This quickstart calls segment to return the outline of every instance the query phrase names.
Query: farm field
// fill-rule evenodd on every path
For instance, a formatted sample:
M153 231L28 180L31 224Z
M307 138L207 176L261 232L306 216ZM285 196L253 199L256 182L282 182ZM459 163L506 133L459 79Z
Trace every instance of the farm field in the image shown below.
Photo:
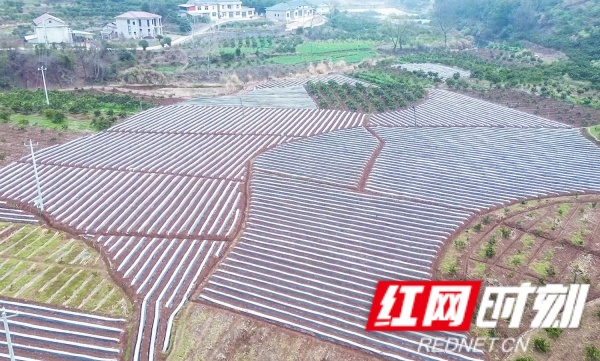
M376 281L383 278L432 279L436 256L448 237L478 212L522 199L588 190L600 191L600 166L590 166L589 159L597 159L600 151L577 131L539 118L540 124L558 128L465 128L452 126L415 128L373 127L340 131L288 144L265 152L255 161L250 186L251 193L248 223L239 242L221 263L199 295L200 301L262 318L336 342L351 345L360 345L360 349L394 359L412 358L423 359L416 352L420 333L367 333L363 331L368 307ZM454 359L468 360L484 356L475 354L451 354ZM460 125L461 117L453 118L451 109L446 116ZM306 149L315 148L315 154L307 154ZM320 159L318 168L312 166L316 158ZM502 113L494 113L501 121Z
M39 226L21 225L2 222L0 226L0 297L16 298L70 308L123 317L129 317L132 307L124 292L111 280L99 255L95 250L80 241L68 238L65 234Z
M131 343L126 359L135 361L160 360L171 350L171 357L197 357L196 351L185 351L190 345L177 346L175 322L192 316L184 309L190 299L209 308L217 307L244 318L251 316L300 332L365 352L391 359L424 359L416 350L422 333L366 333L364 325L376 281L382 278L429 279L435 274L438 253L450 236L480 212L528 199L571 193L600 192L600 167L589 160L600 158L600 150L578 130L563 124L447 91L434 90L416 108L418 119L417 128L409 121L415 110L386 112L371 116L357 112L323 109L293 109L228 106L175 105L149 109L98 134L39 151L36 155L47 220L53 225L90 238L110 263L112 275L134 299L136 321L126 333ZM0 198L31 212L36 191L31 174L31 159L24 157L0 171ZM261 84L259 89L272 92L309 83L307 79L290 79ZM380 88L342 75L319 76L371 89ZM468 361L481 358L482 354L450 353L444 357ZM245 324L214 316L233 325L228 337L237 338ZM211 326L203 331L214 337L224 331ZM407 79L406 84L416 87L431 82ZM382 74L371 74L367 77L386 84ZM234 358L238 350L222 349Z
M326 83L330 81L333 81L341 85L348 84L354 86L357 84L361 84L366 87L372 86L367 82L341 74L328 74L326 75L320 75L307 78L298 78L275 80L259 84L256 87L256 89L271 88L287 88L299 86L305 86L309 82L315 82L313 83L321 82Z
M229 360L257 360L290 361L297 360L308 361L331 360L364 361L375 361L381 358L320 340L310 336L275 326L251 317L203 304L190 303L183 312L181 325L178 329L174 348L167 358L167 361L194 361L198 360L209 361L222 359ZM188 335L198 336L193 339Z
M84 361L116 361L123 358L123 351L126 340L126 319L68 310L61 307L51 307L34 303L17 301L0 297L0 301L10 317L8 321L13 347L17 361L63 361L69 359ZM0 343L0 357L8 360L8 350L3 337Z
M191 105L212 106L249 107L283 108L308 109L316 109L317 105L302 86L293 86L295 87L277 88L267 88L257 89L237 95L212 97L200 97L185 103Z
M34 127L21 127L10 124L0 122L0 157L0 166L4 166L21 158L31 152L24 144L31 139L36 146L36 150L60 144L88 135L88 133L71 131L67 132L53 129L41 129Z
M600 276L599 236L600 226L600 210L598 206L600 195L582 195L526 201L489 213L480 215L467 225L464 230L450 239L440 254L435 270L434 279L482 279L489 284L511 285L523 282L530 282L535 285L554 283L564 284L577 283L589 283L591 287L588 296L588 300L597 299L600 295L600 286L595 282ZM503 322L496 330L500 337L513 337L527 330L524 326L519 329L511 329ZM572 333L581 335L594 345L599 336L589 329L584 335L578 330L564 330L565 337ZM584 344L579 344L573 350L582 353ZM525 314L526 325L534 315L530 313ZM598 316L589 315L582 320L585 322ZM501 359L503 355L495 354L493 359Z
M541 338L550 341L550 348L547 353L533 352L524 353L520 352L514 355L513 358L524 357L530 357L534 361L549 361L578 360L593 360L595 355L600 354L600 328L597 327L600 320L598 313L600 310L600 300L595 300L587 304L582 317L580 329L573 329L562 333L557 336L548 334L545 330L532 333L532 339Z
M600 123L600 110L575 104L570 102L547 98L512 89L492 89L483 91L463 90L455 90L456 92L486 101L552 120L576 127L585 127Z
M98 246L110 261L115 276L134 297L138 323L133 327L131 356L133 360L155 360L170 348L174 321L194 289L213 265L224 253L228 243L239 232L244 209L245 183L248 179L247 165L255 156L265 150L286 142L339 129L356 127L366 123L366 116L356 113L310 109L271 109L224 107L205 107L188 105L156 108L140 114L104 132L39 152L36 156L47 215L55 224L96 238ZM11 204L30 205L36 193L31 177L31 160L27 156L1 171L2 196L11 200ZM224 159L220 154L230 154Z
M404 64L399 64L391 66L397 68L401 68L411 72L416 71L422 71L426 73L430 72L437 73L440 78L443 79L451 78L457 73L462 77L470 77L471 72L467 70L456 68L451 67L439 64L425 63L408 63Z
M296 64L312 62L329 61L335 62L344 61L349 64L358 63L366 59L376 57L377 53L373 50L350 50L346 51L342 51L336 52L315 54L307 53L303 53L292 55L283 55L271 58L271 61L276 64Z
M382 126L407 127L508 127L563 128L567 126L557 122L523 112L448 91L439 89L434 89L429 92L427 100L413 109L407 109L376 114L369 119L372 124Z

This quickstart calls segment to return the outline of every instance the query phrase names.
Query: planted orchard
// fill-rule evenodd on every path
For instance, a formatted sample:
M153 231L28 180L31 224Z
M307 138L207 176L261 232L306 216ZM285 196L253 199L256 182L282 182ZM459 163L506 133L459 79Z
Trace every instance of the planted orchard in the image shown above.
M321 108L338 109L363 112L367 113L374 112L383 112L387 110L393 110L405 108L410 104L424 97L426 91L421 87L404 87L400 84L391 85L387 84L376 87L367 87L360 83L353 85L348 83L340 84L335 81L331 80L327 82L308 82L306 86L307 91Z
M452 242L448 242L438 259L438 264L434 272L434 278L447 279L482 279L486 285L517 285L523 282L529 282L538 286L553 283L567 284L574 283L587 283L591 285L588 301L600 296L600 285L593 281L600 277L600 258L598 254L598 246L591 240L598 239L600 219L599 197L595 195L585 195L524 201L489 214L482 215L475 219L459 234L455 235ZM505 324L501 324L496 331L504 337L515 336L526 329L508 329ZM525 315L526 320L522 324L527 325L533 315L531 311Z
M57 128L63 130L71 129L78 130L102 130L115 123L119 117L123 117L153 106L152 104L127 95L80 90L72 91L49 91L50 106L46 104L44 92L40 90L35 91L27 90L12 90L0 93L0 121L7 123L15 123L22 127L34 125L44 128Z

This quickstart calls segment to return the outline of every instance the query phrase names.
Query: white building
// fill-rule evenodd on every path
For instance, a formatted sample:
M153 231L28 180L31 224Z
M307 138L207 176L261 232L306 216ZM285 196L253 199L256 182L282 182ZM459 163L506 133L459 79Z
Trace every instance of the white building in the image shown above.
M192 16L204 16L214 21L218 19L233 20L242 20L251 19L256 16L256 12L254 8L243 6L242 1L230 0L190 0L185 4L179 5L180 11Z
M266 8L266 19L273 21L297 21L312 18L315 14L315 10L313 6L303 1L289 1L287 2L279 3L273 6Z
M162 17L160 15L139 11L130 11L116 17L116 26L119 37L127 39L141 39L149 37L153 38L159 35L163 35Z
M34 28L34 34L25 37L26 42L43 44L62 43L73 43L73 39L72 32L68 25L62 20L46 13L33 20Z

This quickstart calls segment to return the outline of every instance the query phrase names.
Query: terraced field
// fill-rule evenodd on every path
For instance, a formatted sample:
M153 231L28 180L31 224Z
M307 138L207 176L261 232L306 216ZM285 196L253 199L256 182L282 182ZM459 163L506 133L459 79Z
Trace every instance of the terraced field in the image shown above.
M437 89L416 110L418 126L414 127L414 110L378 114L370 119L364 114L331 110L234 107L170 106L147 110L102 133L38 152L37 159L46 210L43 216L52 223L91 238L110 262L113 274L134 298L137 323L126 337L132 341L131 360L160 360L171 344L174 321L199 284L204 284L197 299L391 359L464 360L481 359L481 354L422 355L416 351L421 333L366 333L364 326L375 284L380 278L430 279L439 249L453 232L481 210L527 198L574 192L600 192L600 151L577 131L551 121ZM56 290L51 279L43 300L62 306L83 307L79 289L95 295L102 290L87 290L96 281L81 262L94 259L71 251L68 240L61 240L37 262L53 263L73 271ZM25 158L0 171L0 199L30 210L37 192L32 179L31 159ZM18 249L23 259L17 258L7 271L18 272L2 287L13 297L21 297L22 284L38 285L36 278L53 270L54 264L43 271L28 265L29 248L40 248L32 236L20 234L26 241L6 241L7 253ZM99 311L118 304L110 293L87 309ZM224 254L228 256L205 283L204 278ZM72 345L57 345L58 352L70 352ZM286 87L290 83L274 82L269 87ZM232 249L227 249L233 239L240 240Z
M124 317L131 315L131 305L123 291L112 282L99 255L96 251L79 240L71 239L61 232L38 226L28 226L9 223L0 223L0 297L16 298Z

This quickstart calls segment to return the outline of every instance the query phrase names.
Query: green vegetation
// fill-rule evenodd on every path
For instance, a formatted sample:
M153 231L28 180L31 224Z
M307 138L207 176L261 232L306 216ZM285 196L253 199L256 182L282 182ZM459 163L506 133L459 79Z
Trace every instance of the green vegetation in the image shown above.
M534 358L532 356L528 355L526 356L522 356L515 358L515 361L534 361Z
M553 339L557 339L562 334L563 330L564 329L554 328L546 328L545 331L549 337Z
M543 254L542 258L532 263L531 266L532 270L540 276L543 277L552 277L555 275L555 271L552 262L554 258L554 253L552 249L547 249Z
M550 341L547 339L543 337L535 337L533 341L534 350L540 353L548 353L550 350Z
M0 118L5 122L13 122L22 126L27 125L33 125L41 127L79 130L104 129L114 123L118 115L122 117L152 107L151 103L138 100L131 96L80 90L68 92L64 91L49 91L50 106L46 106L44 91L16 90L0 92Z
M354 86L347 84L340 85L334 81L314 83L310 81L307 85L308 92L316 98L319 106L323 108L344 109L367 112L376 111L381 112L387 109L391 110L408 106L411 103L421 98L426 94L423 86L417 82L413 83L410 79L399 76L400 77L390 78L388 82L379 82L379 87L367 87L359 83ZM358 78L370 78L377 73L367 72L357 74Z
M0 222L0 296L11 297L121 316L126 316L131 313L132 307L123 291L113 283L98 253L80 241L71 239L59 232L36 226L23 226Z
M598 347L590 345L586 345L584 348L586 357L586 361L600 361L600 350Z
M457 275L459 271L459 262L458 257L454 256L450 257L445 257L441 264L441 269L442 273L450 276L453 277Z
M597 140L600 141L600 125L595 125L597 126L594 126L587 128L588 133L592 136Z

